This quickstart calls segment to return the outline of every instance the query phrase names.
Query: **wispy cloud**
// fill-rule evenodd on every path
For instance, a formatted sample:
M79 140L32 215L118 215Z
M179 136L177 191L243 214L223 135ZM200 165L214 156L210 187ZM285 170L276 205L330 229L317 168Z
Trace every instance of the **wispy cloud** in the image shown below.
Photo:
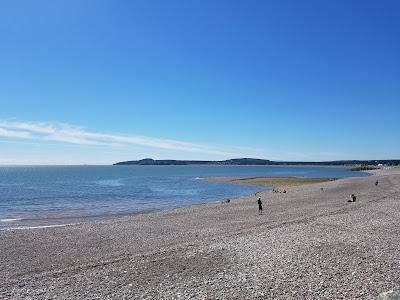
M210 146L169 139L158 138L136 135L112 134L88 131L81 127L61 123L41 122L24 122L11 120L4 120L0 122L0 137L46 141L52 141L83 145L104 145L108 146L119 145L136 145L154 148L190 152L201 153L225 156L235 156L235 149L228 150Z
M2 128L0 125L0 136L12 138L30 138L31 136L30 132L15 130L11 130L6 128Z

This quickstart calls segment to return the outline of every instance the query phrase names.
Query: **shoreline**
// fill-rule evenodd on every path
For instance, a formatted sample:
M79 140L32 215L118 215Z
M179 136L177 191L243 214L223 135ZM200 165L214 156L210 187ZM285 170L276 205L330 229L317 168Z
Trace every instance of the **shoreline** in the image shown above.
M26 222L31 224L23 225L19 224L15 224L16 227L0 227L0 231L9 230L24 230L45 228L66 226L70 226L88 223L92 223L123 218L140 214L147 214L161 211L162 210L152 209L151 210L135 211L123 213L107 213L95 215L81 215L62 217L47 217L25 218L5 219L1 219L0 222L12 225L13 223L22 222ZM57 223L51 224L47 224L53 220L57 221Z
M263 216L258 216L256 199L253 195L238 198L228 204L217 201L204 204L83 224L36 230L0 231L0 299L72 298L77 299L97 298L174 299L179 298L206 299L320 299L355 298L372 299L386 291L400 292L400 223L400 169L373 171L374 176L345 178L334 181L293 187L287 194L276 194L269 190L260 193L266 210ZM346 202L352 192L357 195L357 203Z
M57 227L71 225L77 225L87 223L98 222L122 218L140 214L144 214L163 211L167 211L187 207L194 205L202 205L215 202L218 203L227 201L221 198L201 203L184 205L180 207L166 209L162 210L152 209L140 211L135 211L123 213L107 213L95 215L71 215L63 217L58 217L43 215L43 216L0 219L0 224L8 224L11 226L0 226L0 231L7 230L39 229L42 228ZM253 195L255 195L274 188L273 185L256 182L251 182L252 180L265 179L283 179L283 181L289 185L279 185L279 187L303 185L309 184L320 183L339 179L337 178L315 178L293 177L212 177L200 178L203 180L210 182L220 182L244 185L252 185L260 187L261 190L247 195L241 196L246 197ZM232 201L242 198L241 197L236 197L232 198L228 198ZM299 179L299 182L291 183L291 179ZM26 225L20 224L23 222L29 223ZM53 220L54 220L53 224L47 224ZM73 223L72 220L76 220ZM15 222L15 228L13 225Z
M123 213L119 213L105 212L104 214L92 215L71 215L64 217L49 217L45 215L41 217L24 217L1 219L0 224L8 224L11 226L0 226L0 231L17 229L15 230L24 230L45 228L52 227L57 227L69 225L76 225L88 223L92 223L123 218L140 214L145 214L149 213L167 211L193 206L204 205L208 203L222 203L226 201L226 198L221 198L201 203L193 204L187 204L180 207L170 208L161 210L151 209L140 211L134 211ZM237 176L233 177L212 177L198 178L210 182L220 182L243 185L251 185L259 187L262 190L239 197L228 198L232 201L245 197L249 197L253 195L257 195L266 191L276 188L287 188L301 185L305 185L333 181L341 178L324 178L326 177L313 178L289 176L285 177L260 176L254 177L244 176L246 177ZM279 181L277 185L271 184L272 179L278 179ZM52 220L56 221L51 224L47 224ZM21 224L21 222L27 222L27 225ZM329 167L338 167L336 166L326 166ZM362 172L369 173L367 170ZM353 177L344 177L348 179Z

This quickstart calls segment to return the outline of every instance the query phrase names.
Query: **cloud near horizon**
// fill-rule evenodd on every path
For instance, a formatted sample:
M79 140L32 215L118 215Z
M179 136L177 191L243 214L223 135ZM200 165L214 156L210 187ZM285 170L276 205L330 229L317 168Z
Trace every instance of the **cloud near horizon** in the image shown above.
M210 154L225 156L235 156L235 150L242 147L231 147L233 151L231 151L209 146L170 139L157 138L137 135L110 134L88 131L81 127L74 126L69 124L50 122L24 122L18 121L2 120L0 123L0 137L31 140L36 141L51 141L82 145L101 145L105 146L126 145L136 145L154 148L190 152ZM249 149L251 148L243 147Z

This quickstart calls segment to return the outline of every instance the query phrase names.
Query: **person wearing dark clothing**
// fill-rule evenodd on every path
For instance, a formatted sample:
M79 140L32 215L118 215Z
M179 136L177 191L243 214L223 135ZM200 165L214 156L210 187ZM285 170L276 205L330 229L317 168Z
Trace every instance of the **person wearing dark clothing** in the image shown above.
M356 202L356 197L353 193L351 196L352 200L352 202Z
M378 179L375 183L376 186L378 186Z
M257 201L259 209L259 215L262 215L262 211L263 207L262 209L262 203L261 198L258 198L258 201Z

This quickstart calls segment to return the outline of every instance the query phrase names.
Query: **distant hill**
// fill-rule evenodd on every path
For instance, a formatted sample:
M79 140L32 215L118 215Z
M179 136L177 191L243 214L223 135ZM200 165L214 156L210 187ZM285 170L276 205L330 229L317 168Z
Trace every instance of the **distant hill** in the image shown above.
M269 165L274 163L268 160L248 158L232 159L221 161L211 161L189 160L156 160L149 158L140 160L119 162L113 165Z
M314 165L341 166L346 165L350 166L367 165L400 165L400 160L344 160L336 161L314 162L290 161L273 161L261 159L249 158L241 158L218 161L187 160L156 160L149 158L139 160L125 161L116 163L113 165Z

